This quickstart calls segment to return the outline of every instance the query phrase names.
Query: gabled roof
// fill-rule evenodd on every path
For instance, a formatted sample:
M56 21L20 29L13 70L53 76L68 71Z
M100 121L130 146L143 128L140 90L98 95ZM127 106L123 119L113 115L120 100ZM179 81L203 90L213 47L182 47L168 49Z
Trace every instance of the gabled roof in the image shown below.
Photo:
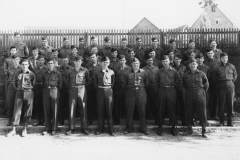
M131 30L134 30L137 26L145 21L150 24L155 28L157 29L155 30L159 30L158 27L157 27L151 22L146 18L145 17Z

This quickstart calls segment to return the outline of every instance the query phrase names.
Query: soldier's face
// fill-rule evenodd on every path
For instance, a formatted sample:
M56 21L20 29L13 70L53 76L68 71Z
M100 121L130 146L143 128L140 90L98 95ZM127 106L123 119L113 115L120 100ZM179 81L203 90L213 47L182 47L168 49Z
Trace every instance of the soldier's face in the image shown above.
M216 41L212 41L210 44L210 46L211 48L216 47L217 47L217 45Z
M147 61L147 65L150 66L154 65L153 64L153 59L151 58L150 57Z
M122 66L126 64L126 59L124 58L123 57L120 61L120 65L122 65Z
M49 70L52 71L54 69L55 65L53 61L49 61L47 64Z
M152 42L153 46L157 46L158 44L158 40L157 39L153 41Z
M126 41L122 41L122 46L125 47L126 47L128 42Z
M58 51L56 51L52 53L55 58L59 57L58 56Z
M109 66L110 62L109 60L105 61L102 61L101 64L102 68L107 68Z
M134 58L135 54L134 51L133 51L129 52L129 54L130 58Z
M174 58L174 53L172 52L171 51L168 55L170 60L173 60Z
M82 63L82 60L77 60L79 61L74 61L74 66L76 67L80 67Z
M10 51L11 56L17 53L17 49L16 48L12 48Z
M189 64L189 68L193 71L197 70L198 64L197 62L193 62Z
M69 59L67 58L63 58L63 65L66 66L68 65L69 61Z
M169 44L171 48L176 48L176 42L173 42Z
M43 46L47 46L48 45L48 41L47 40L43 40L42 42Z
M69 40L64 40L63 43L63 45L69 45Z
M142 40L140 39L137 41L136 42L137 46L141 46L142 44Z
M97 58L96 54L94 54L90 57L93 62L97 62Z
M29 65L28 61L23 61L21 65L23 71L26 71L28 69Z
M92 39L91 42L92 45L97 45L97 39Z
M139 70L140 66L140 64L138 60L137 62L133 62L132 65L133 70L136 70L134 71Z
M200 57L202 58L197 58L197 61L198 65L202 65L204 61L204 57Z
M155 51L153 51L148 54L148 55L152 57L153 58L155 58L156 54Z
M180 65L182 60L180 58L176 57L175 57L174 61L176 65Z
M168 59L164 59L166 60L162 60L162 63L164 68L168 68L170 63L170 60Z
M226 64L228 61L228 56L225 56L220 58L222 63Z
M81 45L84 45L86 43L84 42L86 41L83 40L79 41L80 46Z
M190 58L195 58L196 56L196 54L194 52L190 54Z
M109 40L108 42L104 42L104 45L108 47L112 46L111 45L111 41Z
M14 37L16 42L20 42L21 40L21 36L19 35L17 35Z
M18 57L14 59L13 60L15 66L18 65L19 65L20 58Z
M73 56L76 56L78 51L77 48L73 48L71 51Z
M43 58L39 59L38 62L39 66L43 66L45 62L45 59Z
M212 51L208 52L207 53L208 58L211 58L212 59L214 55L214 52Z
M195 42L191 42L190 44L189 42L189 48L194 49L195 47Z
M97 47L93 47L91 50L92 53L97 54L98 52L98 48Z
M36 50L32 50L33 56L36 58L37 57L39 52L38 49L34 49Z
M119 52L115 51L111 53L112 57L116 58L118 54L118 53Z

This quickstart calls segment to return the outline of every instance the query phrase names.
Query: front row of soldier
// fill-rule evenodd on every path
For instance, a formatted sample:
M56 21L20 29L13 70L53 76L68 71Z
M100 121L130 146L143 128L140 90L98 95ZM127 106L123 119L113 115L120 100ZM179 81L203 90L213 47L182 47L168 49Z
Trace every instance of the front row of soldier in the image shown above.
M73 60L74 68L63 73L55 68L54 59L48 59L47 64L47 68L44 64L44 56L38 56L38 66L33 72L28 69L29 65L29 60L21 60L21 67L18 66L19 57L13 55L14 65L9 73L13 78L8 87L8 94L16 90L14 110L10 116L13 129L9 132L7 136L12 136L16 134L16 126L19 125L22 111L23 115L22 121L24 128L22 132L22 136L27 136L27 125L32 115L33 103L38 114L38 122L45 121L45 130L44 134L50 134L55 135L58 127L59 106L62 101L58 98L64 99L68 98L69 112L69 129L65 134L70 135L74 132L76 108L79 107L81 114L81 132L88 135L87 124L87 96L91 96L96 95L98 116L98 129L95 133L97 136L105 131L105 118L107 118L108 133L114 137L113 124L113 119L119 123L120 119L121 110L126 111L126 129L125 134L133 132L133 119L135 107L137 108L140 126L140 132L149 135L146 125L146 106L151 105L156 123L159 127L157 132L160 136L164 133L162 127L164 118L165 110L168 110L169 122L172 127L171 132L173 136L177 135L176 128L177 123L176 112L176 104L185 102L185 106L180 109L184 113L181 113L182 123L187 123L190 129L189 133L192 134L192 129L195 109L202 128L202 137L206 137L205 133L207 124L206 101L206 93L209 87L209 83L206 74L198 69L198 64L196 58L191 58L188 62L189 70L180 76L176 69L170 66L169 56L165 55L161 58L163 67L159 69L154 66L154 58L149 55L146 59L147 66L140 70L140 61L136 58L131 58L131 64L132 68L126 65L126 59L124 55L119 55L120 66L113 70L109 69L110 61L109 57L102 57L100 65L96 63L95 52L91 56L93 66L92 71L93 76L90 76L90 71L82 66L83 60L82 56L76 56ZM236 70L234 66L228 62L228 57L226 53L221 53L221 63L214 68L214 72L218 91L220 98L220 124L223 125L224 107L226 102L228 111L228 125L232 126L232 105L234 93L234 85L233 83L236 79ZM93 83L95 90L91 93L87 93L87 87ZM63 88L68 91L68 97L61 96ZM185 93L185 97L181 92L184 87ZM62 67L69 67L68 64ZM181 58L181 56L176 56L176 58ZM181 67L176 62L177 67ZM156 104L147 104L152 102ZM10 115L12 110L9 110ZM11 98L11 96L6 97Z

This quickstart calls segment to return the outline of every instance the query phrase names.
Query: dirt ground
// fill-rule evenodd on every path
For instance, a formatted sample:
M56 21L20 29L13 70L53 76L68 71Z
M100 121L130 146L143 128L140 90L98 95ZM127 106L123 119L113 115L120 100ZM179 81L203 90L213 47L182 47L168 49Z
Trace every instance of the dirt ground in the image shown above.
M24 138L19 135L12 137L6 137L3 135L0 136L0 160L56 160L78 159L91 160L147 160L145 159L156 160L162 159L167 160L177 160L181 159L190 160L240 160L240 135L239 131L216 131L213 133L208 133L208 139L202 139L199 133L195 133L191 136L182 136L174 137L166 133L161 137L157 136L155 133L151 133L151 136L144 136L139 133L132 133L126 136L118 132L116 137L110 137L106 134L99 136L89 135L91 136L84 136L79 133L77 133L71 136L66 136L63 134L58 134L55 136L43 136L39 134L30 134Z

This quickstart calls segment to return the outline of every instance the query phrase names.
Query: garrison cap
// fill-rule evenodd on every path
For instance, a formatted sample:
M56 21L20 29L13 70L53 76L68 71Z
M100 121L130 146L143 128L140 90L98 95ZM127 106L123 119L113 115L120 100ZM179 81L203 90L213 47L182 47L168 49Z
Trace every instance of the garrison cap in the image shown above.
M150 48L149 48L147 52L148 53L155 51L154 49Z
M152 37L152 41L158 40L157 41L159 40L155 37Z
M54 48L53 47L52 52L54 52L58 51L58 50Z
M116 48L112 48L111 51L112 52L118 51L117 50Z
M20 35L20 33L18 32L14 32L14 37L17 37L15 36Z
M189 59L189 64L195 62L196 62L198 61L194 58L190 58L192 59Z
M175 57L179 58L177 59L182 59L182 55L181 54L176 54Z
M13 48L16 48L17 51L17 49L16 46L11 46L10 48L10 52Z
M175 39L171 39L170 38L169 43L171 43L175 42Z
M137 37L136 40L137 41L141 40L141 38L139 37Z
M13 59L20 57L16 54L15 54L10 57Z
M104 42L109 42L110 41L109 37L105 37L104 40Z
M152 56L147 55L146 58L146 60L148 60L152 58Z
M96 37L95 36L91 36L91 40L96 39Z
M78 48L74 45L71 45L71 50L75 48Z
M69 39L65 37L64 36L63 41L67 40Z
M213 51L212 50L211 48L207 48L206 51L207 52Z
M27 61L29 65L29 61L26 59L29 57L21 57L21 59L19 63L21 64L25 61Z
M169 59L169 56L168 55L164 55L161 57L161 61L168 59Z
M197 54L195 58L198 59L196 58L201 58L205 56L201 53L198 54L198 56Z
M37 50L39 48L35 46L33 48L32 46L32 51L35 50Z
M80 36L79 41L83 41L85 40L81 37Z
M193 39L191 39L190 38L189 43L195 42Z
M122 59L125 58L125 55L120 55L119 58L120 61Z
M220 54L220 58L223 57L227 56L229 55L225 52L224 52Z
M42 55L39 55L37 59L38 60L43 59L41 58L45 59L46 58Z
M136 58L135 57L132 61L132 63L141 62Z
M101 59L101 62L108 61L109 61L109 58L107 56L103 56Z
M212 39L208 42L211 43L215 41L216 43L216 40L214 39Z
M132 52L133 51L135 50L131 48L128 48L128 53Z
M123 39L122 37L122 41L126 41L128 40L124 37Z
M83 58L82 56L76 56L73 60L73 61L77 61L81 60L82 62Z
M97 57L97 54L92 52L89 52L90 57L91 56L95 54L96 54Z
M42 40L42 41L47 40L47 37L44 37L43 35Z
M54 58L50 57L52 58L47 59L47 63L51 62L49 61L54 61Z

